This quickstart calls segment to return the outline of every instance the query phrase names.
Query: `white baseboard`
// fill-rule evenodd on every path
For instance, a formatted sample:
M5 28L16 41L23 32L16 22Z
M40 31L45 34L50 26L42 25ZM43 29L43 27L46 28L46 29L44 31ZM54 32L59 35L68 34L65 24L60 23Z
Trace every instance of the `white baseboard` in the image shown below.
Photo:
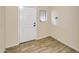
M5 48L7 48L19 45L19 43L11 45L10 45Z
M52 36L51 37L56 39L58 41L66 45L67 46L68 46L73 49L77 51L79 51L79 49L75 48L72 46L68 44L67 43L57 39L56 37Z
M35 39L38 40L44 38L49 37L49 35L46 36L38 37Z

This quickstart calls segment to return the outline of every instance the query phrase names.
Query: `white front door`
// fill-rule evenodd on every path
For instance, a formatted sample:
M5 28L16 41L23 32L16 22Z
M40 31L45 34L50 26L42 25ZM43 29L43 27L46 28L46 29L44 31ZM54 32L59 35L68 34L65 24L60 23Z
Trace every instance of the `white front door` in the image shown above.
M36 39L36 11L37 11L35 7L22 7L24 8L20 8L20 43L28 41L35 39Z

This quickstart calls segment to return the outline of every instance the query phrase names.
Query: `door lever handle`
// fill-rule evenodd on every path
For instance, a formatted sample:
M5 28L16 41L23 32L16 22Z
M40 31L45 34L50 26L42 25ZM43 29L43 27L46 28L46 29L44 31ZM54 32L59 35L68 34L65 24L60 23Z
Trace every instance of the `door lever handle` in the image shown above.
M36 25L33 25L34 28Z

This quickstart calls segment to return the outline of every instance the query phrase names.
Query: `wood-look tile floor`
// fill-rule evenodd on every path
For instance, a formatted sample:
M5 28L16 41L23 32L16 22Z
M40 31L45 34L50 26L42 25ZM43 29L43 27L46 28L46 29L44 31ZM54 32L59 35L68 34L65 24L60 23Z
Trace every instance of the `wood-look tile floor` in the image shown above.
M65 45L50 37L46 37L48 38L38 39L40 40L35 40L24 43L20 44L19 46L6 49L6 53L74 53L78 52L73 49Z

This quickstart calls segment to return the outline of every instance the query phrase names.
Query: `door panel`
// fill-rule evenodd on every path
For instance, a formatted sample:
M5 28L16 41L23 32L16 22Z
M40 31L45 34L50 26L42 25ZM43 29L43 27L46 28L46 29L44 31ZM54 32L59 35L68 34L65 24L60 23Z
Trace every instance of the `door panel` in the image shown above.
M20 43L24 42L35 39L36 37L36 26L34 26L34 22L36 22L36 8L34 7L23 7L20 11ZM36 24L35 23L35 25L36 25Z

